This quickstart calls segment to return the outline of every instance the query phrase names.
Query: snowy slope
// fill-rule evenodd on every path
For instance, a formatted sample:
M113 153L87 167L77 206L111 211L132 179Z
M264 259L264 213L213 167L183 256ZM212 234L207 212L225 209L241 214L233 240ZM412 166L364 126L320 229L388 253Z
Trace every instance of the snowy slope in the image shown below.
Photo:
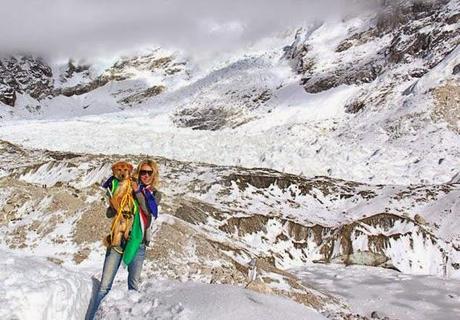
M91 280L83 274L59 267L43 258L33 257L28 257L1 250L2 258L0 265L0 300L1 304L0 315L5 319L83 319L87 308L92 288Z
M143 288L140 293L130 292L123 289L115 288L106 301L104 301L98 314L104 319L143 319L147 318L162 319L188 319L192 320L207 319L217 319L228 320L239 319L243 320L262 319L272 320L285 319L295 320L300 318L313 320L327 319L318 313L290 300L270 295L262 295L245 289L227 285L213 285L188 282L188 283L148 281L143 284Z
M345 267L336 265L316 265L294 271L307 283L318 285L322 290L327 290L339 295L352 304L354 312L371 316L372 312L379 317L388 317L392 319L423 320L435 320L456 319L460 313L459 303L460 299L459 290L460 284L459 280L447 280L433 277L413 276L404 275L390 270L377 270L366 267L358 266Z
M149 280L145 282L139 292L129 292L121 287L122 283L116 283L113 289L103 302L96 318L101 319L160 319L164 320L181 319L263 319L297 319L301 317L314 320L327 319L318 313L288 299L269 295L264 295L245 289L232 286ZM21 319L25 320L48 319L84 319L92 293L92 283L88 274L65 269L41 258L28 257L1 250L3 258L0 264L0 288L1 298L0 315L5 319Z

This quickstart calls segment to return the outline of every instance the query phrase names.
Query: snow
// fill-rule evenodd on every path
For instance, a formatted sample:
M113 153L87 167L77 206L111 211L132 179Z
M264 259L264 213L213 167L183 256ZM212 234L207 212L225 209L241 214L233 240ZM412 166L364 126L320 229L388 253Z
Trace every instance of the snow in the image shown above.
M18 179L28 182L33 183L38 183L46 185L47 187L52 186L57 182L68 182L72 180L76 177L76 170L72 168L66 168L64 163L48 163L39 167L35 172L31 173L26 173Z
M163 320L176 319L187 320L218 319L227 320L240 319L295 320L300 317L313 320L327 319L315 311L286 298L260 294L240 287L187 282L183 283L170 281L145 280L139 292L128 291L123 282L118 280L100 306L96 319L154 319ZM0 263L0 317L7 319L35 320L40 319L84 319L91 298L93 286L89 273L70 270L38 257L26 256L6 251L0 250L3 257ZM126 274L126 270L120 270L119 279Z
M104 319L155 319L162 320L171 319L190 320L213 319L230 320L239 319L243 320L262 319L272 320L287 319L309 319L313 320L327 319L316 312L288 299L270 295L264 295L238 287L227 285L214 285L189 282L151 281L144 282L140 292L130 292L124 289L113 289L101 306L98 316Z
M239 287L224 285L212 285L200 283L145 279L139 292L128 291L124 282L126 271L121 269L113 288L102 303L97 316L104 319L212 319L268 319L325 319L321 315L286 298L259 294ZM354 312L370 316L374 310L380 315L396 319L419 320L455 319L460 311L460 280L402 274L391 270L367 267L335 265L315 265L293 270L306 284L336 294L350 304ZM51 263L43 258L20 255L8 251L0 250L4 258L0 263L0 316L7 319L16 317L20 319L83 319L90 299L92 286L90 275L86 272L76 272Z
M122 114L86 117L73 120L12 122L6 123L0 127L0 138L29 147L38 147L53 150L94 153L117 154L150 154L179 160L203 162L225 165L238 165L248 167L267 167L293 173L300 173L307 176L328 175L349 180L379 183L393 183L398 184L417 183L421 181L439 183L450 181L455 172L450 171L459 163L454 159L460 144L459 137L446 132L438 139L444 143L438 143L436 136L424 135L418 139L410 155L406 151L406 139L383 146L375 140L385 139L383 135L368 136L362 141L334 136L337 124L329 119L317 123L313 120L320 111L312 110L306 103L303 107L283 108L249 124L236 129L226 129L218 131L206 131L175 127L166 115L126 117ZM321 110L337 116L338 101L345 99L337 97L337 101L329 103L334 108ZM438 164L440 153L446 159L442 164ZM448 151L441 151L445 143L449 147ZM426 153L430 145L436 152ZM152 126L142 126L147 120ZM341 89L337 88L337 94L341 94ZM423 159L415 164L417 159Z
M0 250L2 257L0 264L0 317L7 319L35 320L40 319L83 319L85 315L91 293L92 286L90 278L83 274L60 267L42 258L34 257L28 257Z
M387 316L391 319L420 320L436 320L457 319L460 313L460 280L436 278L438 277L406 275L392 270L371 267L334 265L311 265L307 267L295 269L295 273L307 284L315 286L319 289L326 290L341 297L351 305L353 311L364 315L370 316L374 310L381 316Z

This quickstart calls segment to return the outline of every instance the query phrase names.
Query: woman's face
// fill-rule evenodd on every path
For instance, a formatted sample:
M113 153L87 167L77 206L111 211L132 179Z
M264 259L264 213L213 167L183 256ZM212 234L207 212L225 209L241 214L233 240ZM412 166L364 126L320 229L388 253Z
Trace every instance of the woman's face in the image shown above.
M140 181L145 185L149 185L152 183L153 177L153 171L152 167L147 164L143 164L140 169L139 173Z

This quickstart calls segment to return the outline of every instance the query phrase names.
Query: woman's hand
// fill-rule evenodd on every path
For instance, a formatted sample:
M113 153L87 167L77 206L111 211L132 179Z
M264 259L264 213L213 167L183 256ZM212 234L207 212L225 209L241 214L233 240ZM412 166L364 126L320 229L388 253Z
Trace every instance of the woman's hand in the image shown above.
M138 185L136 181L133 181L131 182L132 188L135 192L136 191L138 190Z

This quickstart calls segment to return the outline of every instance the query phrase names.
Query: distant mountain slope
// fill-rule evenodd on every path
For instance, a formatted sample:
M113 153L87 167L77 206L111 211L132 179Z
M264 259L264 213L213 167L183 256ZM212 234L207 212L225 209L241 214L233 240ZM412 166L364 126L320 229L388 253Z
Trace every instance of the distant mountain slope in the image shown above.
M183 160L252 167L263 167L310 176L320 175L375 184L447 183L458 175L460 162L460 94L459 1L385 1L381 11L366 12L342 19L319 21L284 34L260 41L235 53L216 57L214 61L199 64L181 54L163 50L117 58L112 61L90 66L72 61L63 65L41 68L53 70L52 81L47 73L23 78L31 85L19 88L2 85L3 101L9 103L15 99L15 107L0 104L1 138L17 143L59 150L99 153L147 153ZM12 122L8 120L29 119L61 119L51 122ZM33 83L47 83L41 96L34 93L37 87ZM31 58L15 60L20 65L42 60Z

